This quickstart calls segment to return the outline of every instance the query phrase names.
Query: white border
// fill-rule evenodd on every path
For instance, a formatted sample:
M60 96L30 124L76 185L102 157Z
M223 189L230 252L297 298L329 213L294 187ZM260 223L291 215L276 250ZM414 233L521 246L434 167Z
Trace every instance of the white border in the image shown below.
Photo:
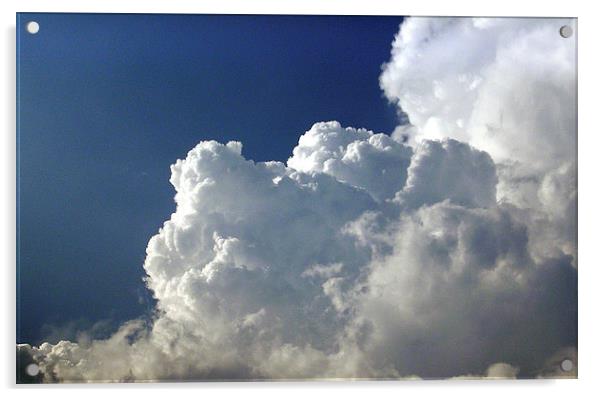
M0 251L3 255L3 290L0 373L2 377L1 385L10 394L17 392L29 394L40 393L55 395L71 394L104 395L108 392L127 393L134 391L152 395L163 395L168 388L187 395L231 393L257 395L294 395L343 393L357 396L369 393L424 393L428 395L448 394L465 396L486 394L492 396L529 393L565 396L594 394L602 389L600 380L602 354L599 341L602 322L600 318L602 267L597 249L601 244L600 189L602 168L599 164L602 129L599 125L600 115L600 87L602 35L600 29L602 18L593 1L588 2L575 0L530 2L523 0L499 0L495 2L466 0L441 1L427 0L400 1L388 0L215 0L207 1L109 0L90 2L67 0L44 1L40 0L5 1L0 2L2 9L2 67L3 92L0 98L4 128L2 136L0 162L2 227L0 231ZM83 386L79 385L51 386L15 386L14 344L15 340L15 84L15 16L16 12L117 12L172 13L326 14L407 15L569 16L579 18L579 293L579 380L551 381L439 381L306 383L227 383Z
M459 0L451 1L435 1L429 0L411 1L372 0L368 1L348 0L255 0L191 1L181 0L169 1L147 0L142 3L135 0L86 2L70 0L64 0L48 2L43 0L17 1L19 11L78 12L97 12L202 13L275 14L334 14L365 15L447 15L482 16L491 15L514 16L576 16L579 9L574 1L544 1L538 6L522 0L508 0L496 2L486 2Z

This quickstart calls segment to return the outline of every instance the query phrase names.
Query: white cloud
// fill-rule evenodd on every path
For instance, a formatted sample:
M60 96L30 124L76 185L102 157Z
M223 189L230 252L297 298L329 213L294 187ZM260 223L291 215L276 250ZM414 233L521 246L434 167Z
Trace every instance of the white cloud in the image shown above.
M529 210L534 248L538 255L546 255L551 248L575 256L576 229L575 225L576 193L576 39L563 39L558 32L560 25L576 26L574 20L549 18L426 18L407 18L393 44L391 59L380 77L380 84L388 98L407 114L411 125L400 126L393 135L409 134L412 143L428 139L455 138L487 152L497 164L498 178L497 199ZM549 244L553 238L558 244Z
M497 363L490 366L487 370L485 375L487 378L500 379L511 379L516 377L520 369L505 363Z
M489 366L483 375L463 375L454 377L451 379L470 380L474 380L489 379L493 380L502 379L516 379L520 369L509 364L505 363L496 363Z
M529 162L534 167L553 167L561 161L574 159L576 138L576 48L574 39L563 39L558 32L560 25L574 25L574 20L519 18L494 18L490 19L417 17L405 20L393 44L391 61L387 64L380 78L381 86L389 99L397 103L408 116L410 123L416 127L414 139L439 139L450 137L466 142L488 152L496 161L507 160Z
M448 139L443 141L422 141L417 148L408 171L408 181L398 195L398 199L405 205L413 208L426 204L433 204L447 199L456 204L472 207L489 207L495 205L497 177L494 163L486 152L479 151L455 140Z
M296 170L304 172L323 172L351 185L365 189L377 200L392 198L396 192L403 187L407 176L406 171L412 155L412 149L384 134L377 134L364 129L344 128L336 121L314 124L310 130L300 137L298 146L294 148L292 157L288 160L287 165Z
M242 143L201 142L171 168L177 210L148 244L145 265L147 284L157 299L157 312L151 324L129 322L108 339L17 347L23 362L37 361L47 381L291 378L376 378L480 376L502 378L551 374L558 357L571 353L563 347L576 345L575 181L574 120L571 44L542 38L556 26L548 20L416 18L406 20L394 44L391 62L385 67L380 83L390 99L397 101L413 125L400 126L391 137L362 129L344 128L337 122L317 123L302 135L287 164L277 162L257 163L242 157ZM410 146L404 144L403 134L411 134Z
M360 284L351 298L356 311L354 326L367 328L362 347L366 357L390 363L402 374L414 373L422 377L448 377L463 373L482 373L484 367L493 362L506 361L521 367L525 374L535 374L544 359L559 347L576 338L576 274L570 263L570 257L560 257L550 262L535 262L529 252L528 231L519 211L512 207L498 206L488 209L463 207L444 202L422 208L411 214L403 213L399 222L392 222L384 237L374 233L374 228L356 228L351 230L369 231L361 238L373 249L374 257L367 280Z
M471 202L453 203L454 196L416 195L417 206L403 209L388 201L378 205L364 190L351 187L324 173L304 174L277 164L254 163L246 160L231 146L204 141L172 168L172 180L176 189L177 211L149 243L146 262L147 282L158 300L159 315L149 329L137 323L129 324L109 339L82 343L62 342L32 350L48 380L84 380L342 377L444 377L477 372L489 363L509 359L532 372L544 357L573 337L571 322L557 330L576 303L557 291L570 284L575 271L562 256L553 263L536 263L529 251L528 230L518 209L510 205L473 206ZM458 160L489 164L486 156L458 142L451 143L457 149L432 151L426 156L418 150L412 163L457 164ZM484 182L477 178L476 184L489 191L484 197L494 197L494 173L486 172ZM445 178L445 191L460 192L465 178ZM431 178L430 173L409 173L418 186ZM431 143L440 150L450 143ZM524 321L534 321L526 330L521 327Z

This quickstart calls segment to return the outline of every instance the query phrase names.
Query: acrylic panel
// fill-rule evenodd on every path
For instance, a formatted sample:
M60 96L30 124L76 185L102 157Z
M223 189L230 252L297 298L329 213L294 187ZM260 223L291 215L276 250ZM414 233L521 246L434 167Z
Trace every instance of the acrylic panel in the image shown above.
M282 15L203 15L18 13L17 18L17 304L16 374L18 383L277 380L458 379L576 378L577 374L577 20L573 18L508 18Z

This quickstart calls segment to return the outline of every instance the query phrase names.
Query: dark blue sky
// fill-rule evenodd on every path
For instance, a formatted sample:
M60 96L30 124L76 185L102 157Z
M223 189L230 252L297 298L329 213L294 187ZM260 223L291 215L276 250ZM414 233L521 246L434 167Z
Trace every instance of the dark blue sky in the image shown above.
M245 157L258 161L287 159L301 134L317 121L337 120L346 126L365 127L380 132L390 132L397 124L396 110L384 98L377 83L381 65L389 59L391 44L402 18L398 17L263 16L133 15L65 14L20 14L17 19L18 61L19 242L17 342L38 343L51 332L50 325L59 326L75 321L80 328L108 318L113 324L145 314L153 306L142 282L146 243L175 209L173 188L169 183L169 166L201 140L241 140ZM24 25L30 20L39 21L40 32L34 36L25 32Z

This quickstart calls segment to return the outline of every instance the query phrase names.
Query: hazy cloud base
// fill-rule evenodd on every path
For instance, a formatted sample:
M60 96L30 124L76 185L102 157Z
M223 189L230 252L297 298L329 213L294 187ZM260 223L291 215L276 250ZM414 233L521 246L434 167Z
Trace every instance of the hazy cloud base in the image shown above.
M560 38L558 28L570 20L533 19L407 18L402 25L380 79L383 92L407 114L410 123L399 127L390 135L342 126L336 121L317 123L301 136L287 163L257 163L242 157L242 143L203 141L170 168L177 210L149 242L145 262L146 282L158 301L153 322L129 321L108 339L17 346L21 380L49 382L155 380L444 377L495 378L576 376L576 370L559 372L559 362L570 357L576 365L576 166L575 41ZM36 362L42 373L34 379L22 374L27 365Z

